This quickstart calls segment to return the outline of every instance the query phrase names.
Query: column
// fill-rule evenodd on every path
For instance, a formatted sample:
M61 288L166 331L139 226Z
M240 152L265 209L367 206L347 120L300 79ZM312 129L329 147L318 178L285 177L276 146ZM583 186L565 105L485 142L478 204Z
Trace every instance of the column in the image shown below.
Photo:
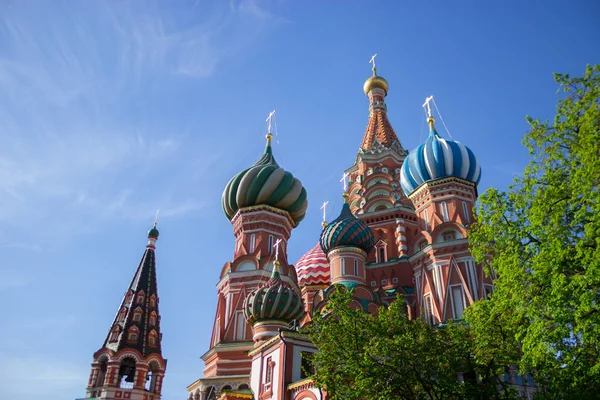
M407 254L407 241L405 233L404 219L396 219L396 243L398 250L399 257Z

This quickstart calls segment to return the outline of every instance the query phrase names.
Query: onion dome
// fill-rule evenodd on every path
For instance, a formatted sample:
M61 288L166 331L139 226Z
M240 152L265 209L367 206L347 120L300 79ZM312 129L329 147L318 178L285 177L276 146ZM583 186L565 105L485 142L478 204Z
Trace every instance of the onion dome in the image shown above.
M281 280L278 261L275 261L271 279L263 286L252 291L246 298L243 305L244 314L248 324L252 325L258 321L273 320L282 321L288 323L295 319L300 319L304 313L304 307L301 299L297 292L291 287L287 285Z
M373 75L365 81L363 88L366 95L374 88L379 88L384 90L386 95L388 91L389 86L387 81L383 77L376 75L375 68L373 71Z
M457 141L447 140L440 137L435 129L433 117L429 117L430 134L426 142L419 146L406 157L402 166L400 183L404 192L407 196L413 192L423 183L447 177L456 177L478 184L481 178L481 168L474 154L469 148Z
M318 243L313 248L299 259L295 266L294 265L297 274L299 286L302 287L312 285L329 285L330 281L330 268L328 260L319 243Z
M371 230L366 223L358 219L353 215L347 202L347 193L344 193L344 203L340 215L323 229L320 239L320 245L323 251L327 253L334 248L343 246L356 247L361 249L368 253L374 247L374 238Z
M151 230L149 230L148 235L149 238L156 238L156 240L159 236L159 232L156 227L156 222Z
M299 180L279 166L273 156L271 146L272 135L267 133L267 145L261 159L251 167L235 175L227 184L222 195L222 208L230 221L237 211L242 208L260 205L268 205L288 212L296 225L304 218L308 204L306 191Z

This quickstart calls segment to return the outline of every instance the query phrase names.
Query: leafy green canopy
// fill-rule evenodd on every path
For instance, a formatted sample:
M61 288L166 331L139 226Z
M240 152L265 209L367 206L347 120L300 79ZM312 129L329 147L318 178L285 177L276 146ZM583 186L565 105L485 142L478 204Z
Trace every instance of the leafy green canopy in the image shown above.
M362 399L469 399L473 398L488 399L513 398L511 392L506 388L496 372L503 369L497 366L494 360L489 360L485 363L479 363L470 356L473 351L473 340L469 329L464 325L452 323L442 328L435 327L421 319L409 320L401 296L387 308L381 307L378 315L371 315L358 308L351 308L352 294L340 287L332 294L324 315L316 315L311 325L307 329L311 340L320 351L314 354L313 364L315 371L314 380L318 386L325 388L331 399L357 400ZM463 383L456 373L461 372Z
M558 102L557 114L553 122L528 119L531 129L525 136L524 144L529 150L532 159L521 177L517 177L506 193L491 188L479 198L478 221L469 232L474 259L485 264L488 271L494 270L498 277L490 304L477 304L465 314L475 330L484 331L486 321L503 320L502 334L514 342L522 344L521 371L535 371L538 382L547 382L547 398L596 398L600 392L600 194L598 186L600 181L600 66L588 66L583 77L556 74L555 78L566 96Z

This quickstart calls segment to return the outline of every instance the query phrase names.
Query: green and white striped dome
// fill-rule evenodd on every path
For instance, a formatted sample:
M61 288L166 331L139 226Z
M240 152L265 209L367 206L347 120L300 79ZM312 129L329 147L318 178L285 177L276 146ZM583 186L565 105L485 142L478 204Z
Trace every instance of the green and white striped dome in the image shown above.
M288 212L296 225L304 218L308 205L306 190L298 179L278 165L273 156L270 141L271 141L269 134L267 144L264 153L258 162L251 167L235 175L227 184L222 195L222 208L230 221L237 211L242 208L260 205L268 205Z

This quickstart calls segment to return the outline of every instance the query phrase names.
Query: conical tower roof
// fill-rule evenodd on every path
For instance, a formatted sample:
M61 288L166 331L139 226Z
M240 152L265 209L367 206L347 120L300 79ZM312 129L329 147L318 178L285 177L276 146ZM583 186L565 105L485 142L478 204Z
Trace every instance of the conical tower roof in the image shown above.
M104 342L103 346L115 352L127 349L134 349L138 351L145 357L151 354L161 354L161 341L160 316L159 312L156 268L155 247L159 234L155 224L148 234L148 244L131 282L123 298L114 320Z

